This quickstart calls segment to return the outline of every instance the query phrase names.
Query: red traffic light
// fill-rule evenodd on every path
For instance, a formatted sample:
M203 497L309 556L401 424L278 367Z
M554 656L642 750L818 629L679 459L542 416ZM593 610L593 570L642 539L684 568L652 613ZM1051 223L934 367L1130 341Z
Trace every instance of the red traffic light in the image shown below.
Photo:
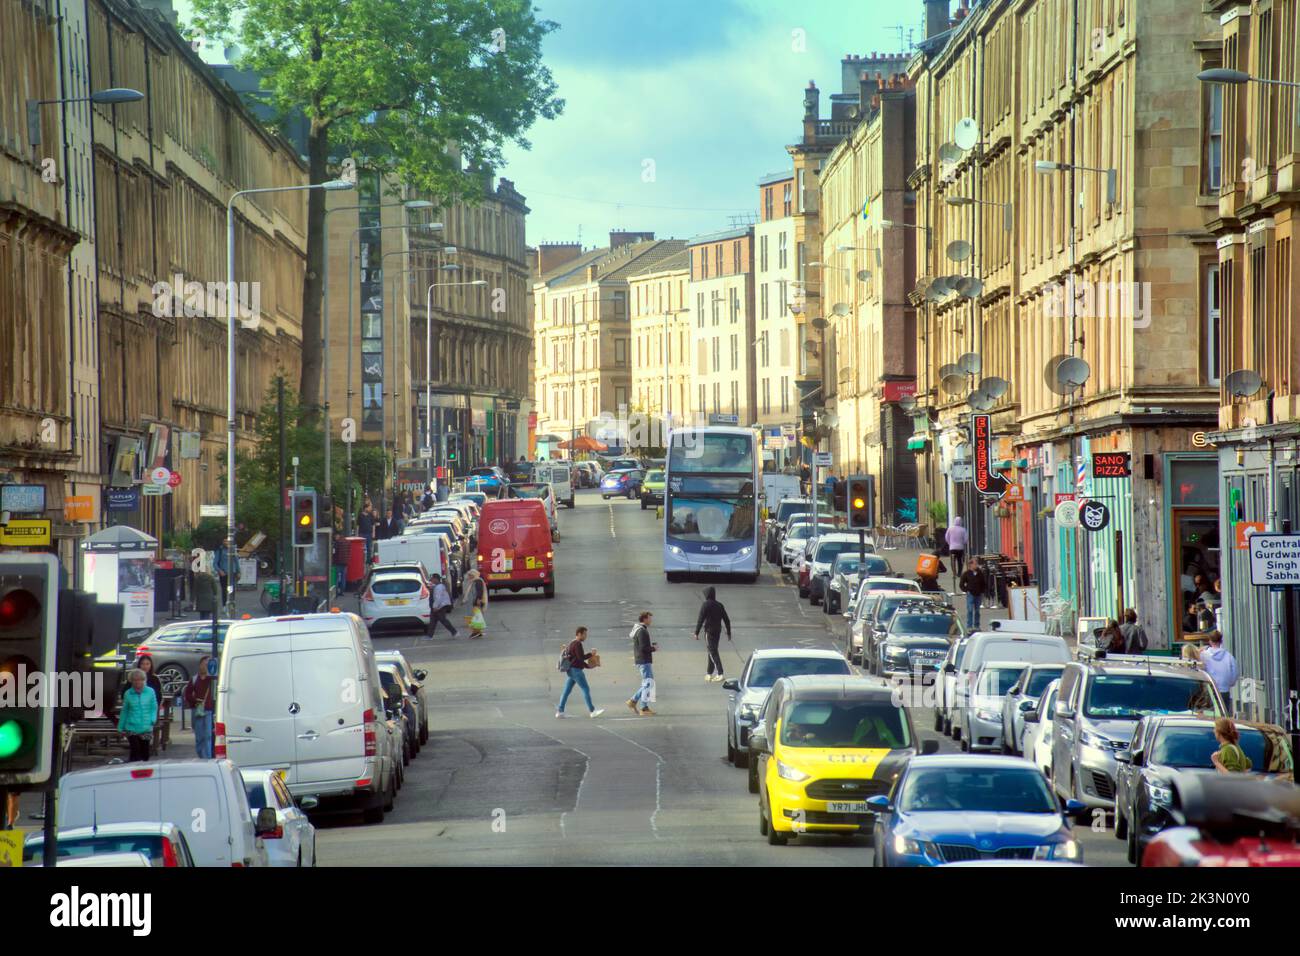
M20 588L16 588L4 594L0 599L0 627L14 627L28 622L36 618L41 612L41 603L31 592Z

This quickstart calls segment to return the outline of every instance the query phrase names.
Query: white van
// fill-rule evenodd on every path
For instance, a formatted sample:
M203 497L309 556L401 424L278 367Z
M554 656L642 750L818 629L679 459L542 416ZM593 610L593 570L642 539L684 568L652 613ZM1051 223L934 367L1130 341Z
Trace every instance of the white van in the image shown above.
M539 462L533 469L533 481L540 483L549 483L552 487L556 501L571 509L575 507L574 489L572 481L571 465L567 462L557 461Z
M207 760L190 759L127 763L67 773L60 779L57 807L57 828L61 831L107 824L146 822L171 823L184 832L195 866L269 866L269 858L261 835L275 831L274 809L254 819L238 769L227 759Z
M972 683L983 665L988 662L1068 663L1071 659L1068 647L1063 637L1033 632L1042 625L1038 622L1012 621L1000 621L998 630L981 630L971 635L959 662L955 667L955 687L950 713L954 739L959 739L962 723L960 716L968 701Z
M440 574L451 585L452 578L451 569L452 559L444 537L436 534L411 534L375 541L375 566L420 562L430 574Z
M323 809L360 809L368 822L379 822L392 806L397 787L397 773L387 737L385 705L371 642L364 624L356 614L335 612L237 621L228 629L221 657L215 713L215 755L228 757L240 769L281 770L294 799L312 798Z

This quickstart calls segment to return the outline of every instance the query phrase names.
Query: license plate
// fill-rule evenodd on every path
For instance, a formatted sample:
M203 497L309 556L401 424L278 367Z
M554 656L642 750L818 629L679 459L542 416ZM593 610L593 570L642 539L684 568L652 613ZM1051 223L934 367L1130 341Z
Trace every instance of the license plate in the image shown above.
M390 606L403 606L409 603L407 599L387 599L385 603Z
M510 574L506 573L493 573L489 575L489 579L498 580L510 579Z
M868 807L865 801L827 801L826 812L833 813L859 814L868 812Z
M701 565L698 570L707 573L716 573L720 571L720 565Z

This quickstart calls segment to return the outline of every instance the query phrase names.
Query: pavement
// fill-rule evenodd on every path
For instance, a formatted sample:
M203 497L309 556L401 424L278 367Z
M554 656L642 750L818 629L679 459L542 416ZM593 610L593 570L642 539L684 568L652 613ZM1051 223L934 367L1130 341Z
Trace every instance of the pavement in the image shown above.
M873 853L868 837L802 835L783 848L770 846L758 834L758 799L746 791L746 772L726 762L725 689L705 680L706 646L691 637L703 583L667 583L662 570L662 519L623 498L604 502L593 489L577 492L575 510L561 509L562 540L555 549L557 597L547 601L539 591L494 592L489 601L485 639L470 641L460 608L453 616L459 636L377 636L377 649L401 649L413 664L428 669L431 740L406 769L405 784L384 823L364 826L356 816L317 819L319 865L748 865L871 866ZM738 676L751 650L769 647L845 648L846 622L809 604L766 562L758 582L716 584L733 623L734 643L722 642L727 676ZM589 627L588 647L601 652L603 666L588 673L595 703L605 715L591 720L577 689L569 700L566 720L553 716L564 681L555 661L579 624ZM635 717L624 704L640 683L627 636L641 610L654 611L656 717ZM1124 845L1109 832L1079 828L1087 863L1124 866ZM933 712L922 707L912 714L921 737L938 739L941 752L957 752L958 744L933 731ZM190 756L193 735L176 730L166 756ZM240 592L241 611L261 615L255 591ZM915 553L884 551L900 571L910 567ZM332 603L344 610L357 610L356 595L342 595ZM982 622L1006 613L985 609ZM964 616L964 595L952 599Z

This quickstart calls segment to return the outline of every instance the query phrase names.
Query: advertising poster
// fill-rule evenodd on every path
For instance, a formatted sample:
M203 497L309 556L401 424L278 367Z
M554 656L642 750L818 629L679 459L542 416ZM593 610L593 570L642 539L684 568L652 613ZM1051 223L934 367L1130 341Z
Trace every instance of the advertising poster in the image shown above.
M154 627L154 563L152 554L139 555L121 554L118 558L118 593L117 600L124 608L123 629L150 628Z

